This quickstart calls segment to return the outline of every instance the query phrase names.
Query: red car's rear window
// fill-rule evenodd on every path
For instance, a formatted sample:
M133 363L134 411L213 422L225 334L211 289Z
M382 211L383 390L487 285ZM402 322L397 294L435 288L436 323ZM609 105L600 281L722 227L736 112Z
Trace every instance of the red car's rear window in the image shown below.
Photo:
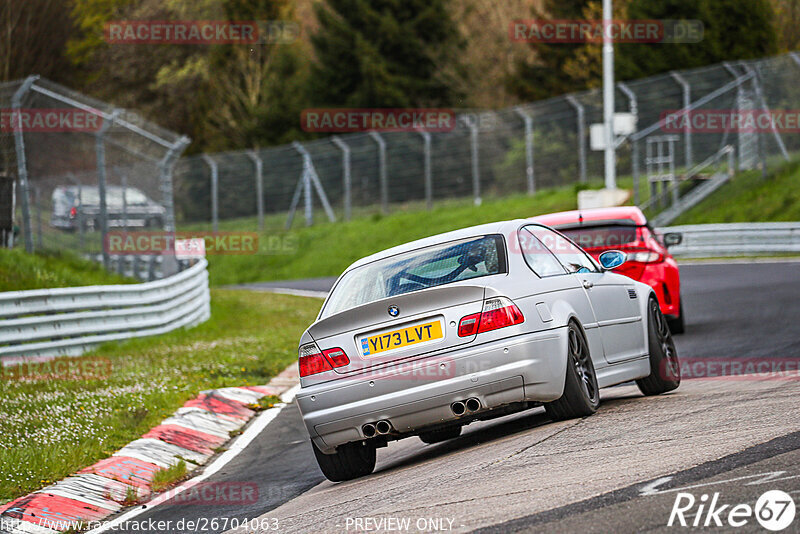
M620 225L584 226L577 228L556 228L562 233L571 239L577 244L585 249L608 249L621 247L635 243L637 240L637 229L639 228L632 223L629 225Z

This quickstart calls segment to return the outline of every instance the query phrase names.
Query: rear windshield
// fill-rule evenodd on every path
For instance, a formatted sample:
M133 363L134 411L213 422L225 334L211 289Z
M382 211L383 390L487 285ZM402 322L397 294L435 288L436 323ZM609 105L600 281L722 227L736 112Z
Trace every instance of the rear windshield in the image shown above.
M335 287L325 305L321 317L326 317L354 307L389 297L455 282L506 273L507 267L503 237L499 235L489 235L432 246L388 257L356 268L346 273Z
M606 249L618 247L633 243L637 240L637 227L633 223L629 225L621 225L585 226L578 228L555 228L557 229L581 247L585 249Z

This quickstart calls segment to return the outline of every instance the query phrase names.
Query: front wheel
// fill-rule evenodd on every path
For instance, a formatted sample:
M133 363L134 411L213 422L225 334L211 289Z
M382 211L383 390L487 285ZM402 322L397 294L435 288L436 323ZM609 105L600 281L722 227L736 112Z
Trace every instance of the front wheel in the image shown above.
M568 343L567 366L564 390L562 395L558 400L544 404L546 412L552 419L557 421L587 416L594 414L599 406L599 389L587 342L582 332L575 323L570 323L568 329Z
M371 474L376 464L376 448L374 444L369 442L355 442L347 443L336 448L336 452L330 455L322 453L312 441L312 445L317 462L325 477L333 482L337 482L350 480Z
M644 395L656 395L676 389L680 384L681 378L680 365L675 345L667 322L659 307L658 302L654 299L650 299L648 306L648 338L651 372L649 376L635 381Z

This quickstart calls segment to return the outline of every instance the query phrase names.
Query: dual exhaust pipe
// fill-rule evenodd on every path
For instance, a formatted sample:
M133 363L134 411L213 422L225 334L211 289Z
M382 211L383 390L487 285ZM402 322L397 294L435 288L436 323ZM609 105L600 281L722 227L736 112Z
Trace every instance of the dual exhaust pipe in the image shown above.
M450 405L453 414L460 417L468 413L472 413L481 409L482 405L480 399L474 398L469 398L464 401L455 401ZM362 426L363 435L367 438L371 438L380 435L385 435L392 432L393 428L390 422L386 420L381 420L374 423L367 423Z
M471 413L480 410L482 406L480 400L476 398L470 398L464 401L456 401L451 404L451 409L454 415L461 417L467 413Z
M381 420L375 423L367 423L362 426L362 431L365 437L369 438L373 437L377 435L386 435L392 431L392 426L390 422L386 420Z

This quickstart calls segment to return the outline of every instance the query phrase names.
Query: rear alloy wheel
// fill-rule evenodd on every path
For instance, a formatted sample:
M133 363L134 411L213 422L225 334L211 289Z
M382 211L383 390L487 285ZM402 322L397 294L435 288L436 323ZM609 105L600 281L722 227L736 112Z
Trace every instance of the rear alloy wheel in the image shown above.
M420 433L419 437L421 441L427 444L434 444L456 438L461 434L462 426L456 426L433 431Z
M347 443L336 448L336 452L330 455L322 453L312 441L312 445L317 462L325 477L333 482L337 482L350 480L371 474L376 464L376 448L374 444L368 441Z
M594 414L599 406L599 389L587 342L583 334L576 324L570 323L568 329L568 345L567 366L564 391L561 397L555 401L544 404L548 416L557 421L587 416Z
M683 300L681 296L680 300L679 311L679 315L675 318L667 318L668 327L673 335L682 334L685 332L685 328L683 306Z
M652 297L648 305L648 337L651 371L649 376L635 381L644 395L656 395L676 389L680 385L681 377L680 365L677 352L667 320L662 313L656 300Z

